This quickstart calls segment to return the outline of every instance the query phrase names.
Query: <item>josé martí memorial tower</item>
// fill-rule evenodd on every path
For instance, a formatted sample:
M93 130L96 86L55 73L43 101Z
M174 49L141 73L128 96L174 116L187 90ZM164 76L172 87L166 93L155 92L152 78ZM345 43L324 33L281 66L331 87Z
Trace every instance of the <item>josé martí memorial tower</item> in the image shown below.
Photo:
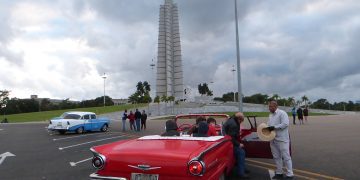
M158 45L157 66L156 89L156 95L160 97L164 95L169 96L173 96L177 99L182 99L184 91L183 84L183 74L182 67L181 48L179 28L178 6L171 0L165 0L165 4L160 5L159 26Z

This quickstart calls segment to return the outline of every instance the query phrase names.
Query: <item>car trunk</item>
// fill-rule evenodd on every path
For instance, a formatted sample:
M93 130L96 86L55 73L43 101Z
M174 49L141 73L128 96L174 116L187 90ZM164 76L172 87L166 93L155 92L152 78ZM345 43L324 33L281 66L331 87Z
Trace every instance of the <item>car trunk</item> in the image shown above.
M169 177L173 174L179 177L188 175L187 167L187 163L200 152L212 145L215 142L202 141L180 140L141 140L137 139L124 142L120 142L109 144L100 148L93 148L98 152L106 156L106 164L104 169L97 172L101 175L121 177L125 177L129 178L132 173L161 174L161 177ZM155 169L143 170L137 167L145 165Z
M67 128L68 124L66 123L69 122L63 119L57 119L53 120L55 119L51 120L51 124L52 124L54 128Z

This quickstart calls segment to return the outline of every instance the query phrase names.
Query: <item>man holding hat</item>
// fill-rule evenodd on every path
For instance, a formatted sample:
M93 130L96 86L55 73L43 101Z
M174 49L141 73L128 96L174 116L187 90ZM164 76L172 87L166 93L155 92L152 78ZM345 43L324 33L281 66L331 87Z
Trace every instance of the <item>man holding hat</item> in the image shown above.
M270 141L270 145L273 157L275 161L276 167L275 176L272 177L272 179L283 179L283 162L287 170L285 179L293 179L294 176L292 166L292 162L289 150L290 144L288 128L289 124L289 120L288 116L286 112L277 108L278 107L277 102L273 100L269 102L268 107L270 112L267 130L271 131L275 131L276 133L275 139Z

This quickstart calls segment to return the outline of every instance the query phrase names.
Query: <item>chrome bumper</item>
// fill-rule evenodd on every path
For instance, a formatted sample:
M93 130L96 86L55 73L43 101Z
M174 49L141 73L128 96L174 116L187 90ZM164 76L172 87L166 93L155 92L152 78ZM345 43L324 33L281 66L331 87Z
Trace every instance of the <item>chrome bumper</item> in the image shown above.
M96 180L100 179L105 180L127 180L126 178L118 177L105 176L101 176L95 173L91 173L93 174L90 174L90 178Z

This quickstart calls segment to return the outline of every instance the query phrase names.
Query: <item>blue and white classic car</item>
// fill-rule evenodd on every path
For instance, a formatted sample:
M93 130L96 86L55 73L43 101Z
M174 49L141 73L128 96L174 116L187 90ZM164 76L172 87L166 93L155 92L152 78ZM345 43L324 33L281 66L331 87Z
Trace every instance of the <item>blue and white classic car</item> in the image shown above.
M65 112L59 117L54 118L50 120L48 128L49 131L57 131L61 134L65 134L67 132L75 132L79 134L83 133L85 131L103 131L103 132L107 131L110 124L110 122L109 118L101 117L103 118L97 118L96 114L92 112Z

